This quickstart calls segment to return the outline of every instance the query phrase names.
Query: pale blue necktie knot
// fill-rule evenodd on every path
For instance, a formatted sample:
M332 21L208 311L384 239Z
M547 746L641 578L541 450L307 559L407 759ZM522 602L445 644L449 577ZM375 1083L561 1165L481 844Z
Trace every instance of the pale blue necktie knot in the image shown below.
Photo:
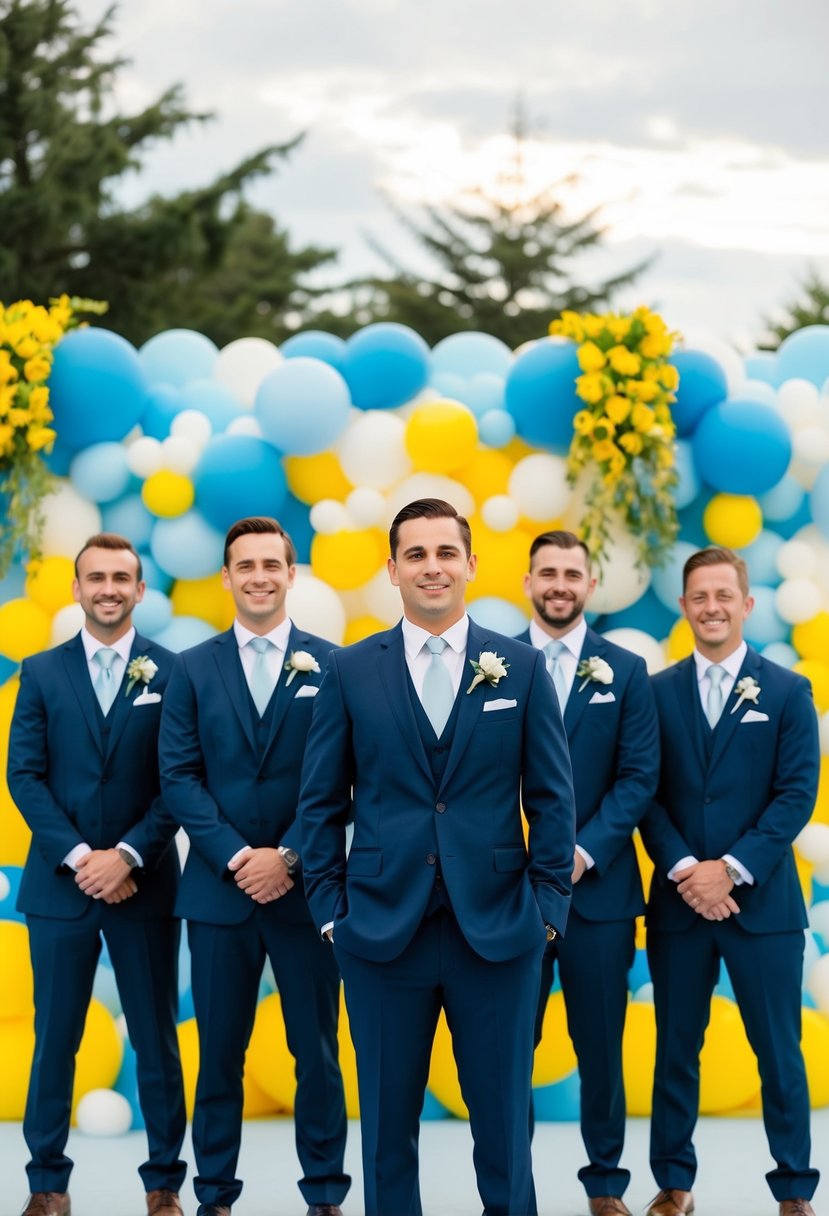
M566 678L560 659L566 648L563 642L559 639L553 639L544 646L547 669L553 682L558 698L560 709L563 713L568 697L568 692Z
M99 668L94 684L94 689L103 714L107 715L115 698L117 688L112 669L114 661L117 656L117 652L114 648L104 647L98 650L93 657Z
M425 673L422 692L422 705L438 737L440 737L451 714L455 698L455 694L450 674L446 665L441 656L448 644L443 637L429 636L425 644L431 654L430 664Z
M712 729L716 726L722 712L724 704L724 695L722 687L722 682L727 673L721 665L713 664L707 670L709 686L706 709L706 716Z
M273 644L268 638L256 637L249 642L250 647L256 652L250 680L250 692L260 718L264 715L273 692L275 681L270 671L266 656L269 650L273 648Z

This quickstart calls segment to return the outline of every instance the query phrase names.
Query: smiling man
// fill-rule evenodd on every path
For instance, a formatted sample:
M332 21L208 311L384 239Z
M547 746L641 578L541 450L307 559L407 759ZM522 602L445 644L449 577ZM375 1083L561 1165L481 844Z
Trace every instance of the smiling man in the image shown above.
M287 614L286 597L295 577L295 549L289 536L273 518L253 517L238 521L227 533L222 578L235 603L236 619L231 629L178 656L166 700L160 742L162 781L170 811L187 832L191 843L177 911L188 920L194 1007L199 1030L200 1062L193 1126L198 1216L227 1216L243 1188L236 1174L241 1137L245 1051L252 1032L265 957L270 958L279 993L289 1049L296 1059L297 1090L294 1108L297 1152L304 1174L298 1185L311 1216L337 1216L351 1181L343 1171L346 1130L344 1095L338 1060L339 975L334 957L313 927L300 880L302 860L295 820L303 752L322 669L333 644L296 628Z
M817 791L819 752L817 721L808 680L758 655L743 641L743 626L753 607L745 562L727 548L708 548L693 554L684 565L681 606L695 638L694 654L652 679L660 725L662 764L657 797L642 823L642 835L656 866L647 909L647 949L654 987L657 1039L651 1135L651 1167L660 1190L649 1209L650 1216L678 1216L692 1211L696 1160L692 1139L699 1103L699 1055L721 964L725 963L761 1075L764 1124L776 1168L766 1175L782 1216L814 1216L810 1202L819 1176L810 1166L809 1095L800 1045L802 975L806 914L791 844L811 816Z
M314 920L332 944L342 970L358 1069L366 1216L419 1216L418 1132L433 1040L441 1007L445 1010L475 1144L474 1158L479 1190L487 1216L518 1216L535 1211L527 1117L540 958L546 940L565 930L569 904L574 822L570 768L561 720L542 657L520 643L480 628L465 614L464 593L477 568L468 523L445 501L424 498L401 509L390 527L389 577L400 592L404 619L394 629L332 654L317 702L305 757L300 813L305 884ZM353 845L346 857L346 826L353 817ZM525 847L521 799L530 829Z

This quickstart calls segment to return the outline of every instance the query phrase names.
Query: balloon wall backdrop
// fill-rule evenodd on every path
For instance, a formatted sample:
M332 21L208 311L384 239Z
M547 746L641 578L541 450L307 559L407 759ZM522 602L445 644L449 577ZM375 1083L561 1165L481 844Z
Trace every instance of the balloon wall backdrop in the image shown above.
M566 484L565 460L577 408L575 346L546 337L515 352L479 332L456 334L430 350L419 334L398 325L377 323L345 341L324 333L302 333L278 348L259 338L242 338L219 351L205 336L180 329L159 333L138 351L113 333L88 327L68 333L56 350L51 387L58 441L50 463L61 480L47 503L43 559L35 570L15 567L0 584L0 744L3 770L20 660L77 632L82 614L71 598L72 557L90 534L103 528L128 535L142 554L148 590L134 617L139 630L177 652L229 626L234 613L218 577L225 529L243 514L275 514L295 538L301 566L288 608L300 626L346 644L397 621L400 599L386 578L386 529L398 507L424 494L447 498L471 519L479 573L469 590L470 613L486 627L515 635L527 625L528 605L521 586L530 542L539 530L578 524L581 494ZM669 565L652 573L635 568L631 538L618 534L593 601L595 625L658 669L690 652L692 640L677 608L682 564L692 549L711 542L737 548L748 560L757 605L746 624L747 639L767 656L810 677L821 727L823 779L815 815L796 843L809 916L804 973L804 1047L813 1105L829 1104L829 327L816 326L790 336L775 355L759 353L744 359L721 340L708 340L676 351L680 536ZM21 1118L33 1044L31 979L25 928L13 905L30 838L2 779L0 798L0 1118ZM92 1134L140 1126L133 1053L127 1041L113 974L104 955L79 1057L75 1089L75 1121ZM727 976L722 971L702 1056L701 1110L708 1113L758 1113L760 1082ZM291 1110L294 1081L274 984L266 976L246 1069L246 1114ZM579 1091L561 992L551 992L534 1078L538 1118L577 1119ZM650 983L640 929L624 1048L629 1112L649 1114L655 1033ZM445 1024L441 1022L432 1063L425 1116L465 1115ZM180 1040L191 1107L198 1052L185 947L181 956ZM354 1058L343 1009L341 1050L350 1114L358 1114Z

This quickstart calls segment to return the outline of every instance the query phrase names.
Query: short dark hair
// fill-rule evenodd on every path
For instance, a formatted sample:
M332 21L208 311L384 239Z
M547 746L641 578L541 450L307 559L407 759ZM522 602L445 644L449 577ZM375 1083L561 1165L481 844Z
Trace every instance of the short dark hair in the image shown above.
M282 536L284 543L286 559L289 566L295 565L297 558L296 549L290 536L277 520L271 517L247 517L235 522L228 531L225 539L223 557L223 565L228 568L229 562L229 552L233 543L242 536L250 534L268 534Z
M79 579L79 570L78 566L79 560L83 553L92 548L98 548L113 551L128 551L135 557L137 564L137 578L139 582L143 580L143 569L140 556L129 539L114 533L103 532L90 536L79 551L75 558L74 565L75 577Z
M736 571L740 590L745 597L749 595L749 578L747 565L743 558L729 548L711 546L697 551L688 558L683 567L683 593L684 595L690 573L699 568L724 564L731 565Z
M424 498L409 503L399 511L392 522L389 533L390 554L393 560L396 556L400 526L405 522L415 519L425 518L429 519L450 518L457 522L467 557L471 557L472 551L471 529L467 519L463 516L447 501L435 498Z
M565 530L551 530L536 536L531 545L529 553L529 562L531 570L533 558L538 550L544 546L551 545L561 549L568 550L581 547L585 555L588 573L591 573L592 561L590 551L585 543L572 532Z

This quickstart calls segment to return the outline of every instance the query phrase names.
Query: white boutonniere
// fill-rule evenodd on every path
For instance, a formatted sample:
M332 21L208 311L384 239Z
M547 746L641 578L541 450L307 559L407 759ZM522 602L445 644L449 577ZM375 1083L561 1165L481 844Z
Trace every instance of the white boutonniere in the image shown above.
M129 662L127 669L127 676L129 677L125 692L125 697L129 695L137 683L141 683L147 687L158 671L158 665L146 656L137 656Z
M471 693L476 686L484 681L496 687L500 679L506 677L509 664L495 653L486 651L480 654L478 660L469 660L475 673L474 677L468 689L466 690L467 694Z
M753 677L747 676L741 679L734 688L734 692L739 698L731 710L731 714L735 713L745 701L749 701L753 704L757 703L761 690L760 686Z
M297 674L320 673L320 667L315 657L308 652L297 650L290 654L283 668L289 672L286 682L286 687L288 687Z
M590 681L606 685L612 684L614 676L613 670L605 660L597 656L593 656L581 662L577 668L576 677L583 680L578 690L579 694Z

